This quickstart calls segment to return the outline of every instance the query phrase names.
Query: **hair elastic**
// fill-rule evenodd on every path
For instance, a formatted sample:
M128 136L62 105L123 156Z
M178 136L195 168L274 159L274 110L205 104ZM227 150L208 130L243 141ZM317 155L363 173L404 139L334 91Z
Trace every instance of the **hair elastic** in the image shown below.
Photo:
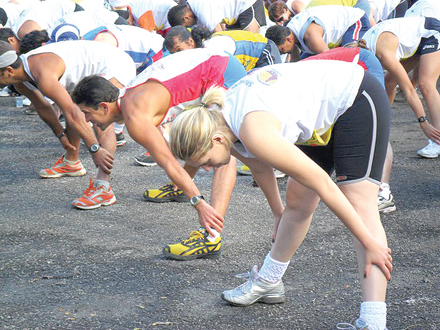
M0 68L4 68L12 64L17 60L18 56L15 50L11 50L7 51L1 55L0 56Z
M208 108L208 105L206 103L202 102L201 101L200 106L203 107Z

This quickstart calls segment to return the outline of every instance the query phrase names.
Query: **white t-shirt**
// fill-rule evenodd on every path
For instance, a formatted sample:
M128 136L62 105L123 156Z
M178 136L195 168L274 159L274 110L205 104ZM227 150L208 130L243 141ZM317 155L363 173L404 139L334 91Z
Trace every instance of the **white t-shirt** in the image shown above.
M292 143L303 143L309 140L315 132L320 135L328 131L336 121L353 103L364 76L364 70L357 64L338 61L306 61L302 62L278 64L261 68L253 72L233 85L226 93L225 107L222 111L226 121L235 136L239 137L240 129L245 116L249 113L255 111L266 111L275 115L281 123L281 134ZM249 151L237 149L244 157L254 157Z
M204 43L205 48L206 48L225 51L233 55L235 53L236 49L236 44L234 39L229 36L225 35L221 35L213 37L206 41Z
M429 30L425 29L425 17L421 16L414 16L410 17L397 18L384 21L377 24L367 31L362 38L366 41L368 47L372 52L376 54L376 46L378 37L384 32L390 32L398 37L399 43L398 48L396 52L396 56L399 60L411 57L416 51L420 43L422 37L427 38L433 36L439 40L440 40L440 33L436 30Z
M152 11L153 16L155 25L157 30L165 30L171 28L171 27L168 21L168 13L171 7L178 5L174 0L132 0L130 3L131 12L137 25L140 26L138 23L139 20L143 15L149 11Z
M343 6L335 6L327 5L309 8L294 16L287 25L287 28L289 28L297 38L303 50L308 53L313 53L307 46L304 40L304 35L307 29L313 21L324 29L323 39L329 48L335 48L341 44L343 35L348 29L352 25L360 19L365 13L362 9Z
M115 78L123 85L127 85L136 75L136 69L133 60L123 51L115 47L108 44L90 41L80 40L78 41L65 41L45 45L20 56L23 62L24 68L29 76L34 79L28 65L27 59L33 55L45 53L52 53L58 55L64 61L66 68L64 73L59 80L60 84L64 86L68 92L71 92L79 81L85 77L91 75L99 75L108 79ZM36 89L28 82L24 84L31 89Z
M437 19L440 20L440 1L438 0L419 0L414 4L406 11L405 16L406 17L413 16L417 16L432 17Z
M296 0L287 0L286 3L286 5L290 11L294 14L296 14L292 9L292 3ZM305 7L309 6L307 5L312 1L310 0L301 0L301 2L303 2Z
M11 30L17 21L20 15L26 8L28 7L23 5L14 3L4 2L6 3L1 3L0 7L3 8L8 18L6 24L3 26L6 28L11 28Z
M64 16L57 20L52 27L48 29L49 36L51 35L53 30L58 26L62 24L71 24L77 27L80 32L80 36L84 36L88 32L101 26L112 24L118 19L119 15L115 12L102 8L91 11L80 11L71 13Z
M117 39L117 47L126 52L134 61L137 69L141 68L140 70L152 64L152 57L158 52L162 50L164 40L162 36L154 32L150 32L139 27L124 25L109 25L104 27Z
M25 21L31 20L34 21L40 25L41 29L45 29L48 30L57 20L66 15L75 11L76 5L73 1L69 0L46 0L46 1L38 3L30 7L23 12L18 19L16 23L12 29L16 36L18 31Z
M254 4L257 0L188 0L187 3L198 19L197 25L203 26L212 31L215 29L216 25L223 22L228 25L232 25L236 22L239 15Z
M371 14L375 21L377 22L387 20L392 11L398 6L401 1L402 0L369 0L371 9Z

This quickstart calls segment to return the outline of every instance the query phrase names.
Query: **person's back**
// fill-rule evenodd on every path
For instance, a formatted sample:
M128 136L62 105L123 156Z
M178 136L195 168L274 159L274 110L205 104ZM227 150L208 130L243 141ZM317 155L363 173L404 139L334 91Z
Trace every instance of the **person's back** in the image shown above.
M118 19L119 15L115 12L110 11L106 9L102 8L97 10L91 11L81 11L75 12L65 15L56 21L48 30L49 37L51 35L54 29L63 24L70 24L76 26L80 32L80 36L83 36L90 31L104 25L113 24Z
M133 18L135 25L140 27L149 31L165 31L171 28L167 18L168 12L170 8L177 5L175 1L171 0L138 0L130 2L129 10Z
M135 68L132 59L123 51L110 45L88 41L83 41L66 41L45 45L21 56L25 70L32 79L32 69L27 65L30 57L48 53L58 55L63 61L65 65L65 71L59 79L60 84L64 86L69 91L73 90L76 83L82 78L89 75L96 74L109 77L115 77L122 85L126 85L135 75Z

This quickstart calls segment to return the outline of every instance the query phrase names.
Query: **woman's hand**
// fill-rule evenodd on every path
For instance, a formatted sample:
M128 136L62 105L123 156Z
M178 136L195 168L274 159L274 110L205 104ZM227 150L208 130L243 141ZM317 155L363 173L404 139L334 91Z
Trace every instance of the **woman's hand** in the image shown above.
M216 236L212 230L213 228L219 233L223 232L222 231L224 219L211 205L202 200L196 207L199 217L199 221L201 225L206 229L211 236Z
M440 130L437 129L427 121L426 121L421 124L420 125L425 135L434 142L438 144L440 144Z
M371 247L365 249L365 263L364 276L366 279L369 275L373 264L380 268L387 280L391 280L392 262L391 249L384 245L376 241Z

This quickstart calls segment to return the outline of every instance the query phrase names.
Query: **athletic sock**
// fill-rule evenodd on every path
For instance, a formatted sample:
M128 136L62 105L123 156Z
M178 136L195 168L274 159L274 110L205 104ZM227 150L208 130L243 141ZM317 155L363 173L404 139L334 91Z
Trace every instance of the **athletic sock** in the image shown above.
M77 164L79 161L78 159L73 161L69 160L65 158L65 161L67 165L72 165L72 166Z
M381 330L386 329L386 322L387 308L385 302L375 301L367 301L361 303L360 310L360 314L359 318L367 324L373 327L374 326Z
M125 125L126 124L119 124L115 122L114 125L115 134L118 134L122 132Z
M108 181L102 180L95 180L94 185L95 187L99 187L103 186L106 190L108 190L110 186Z
M286 262L282 262L275 260L271 258L270 253L268 253L260 270L259 271L259 277L270 283L277 283L283 276L290 262L290 261Z
M209 236L206 238L212 243L216 242L215 241L220 235L214 228L211 228L212 232L213 230L214 235L213 237L210 233Z
M381 183L379 193L379 195L388 200L390 197L391 192L390 191L390 187L388 183Z

